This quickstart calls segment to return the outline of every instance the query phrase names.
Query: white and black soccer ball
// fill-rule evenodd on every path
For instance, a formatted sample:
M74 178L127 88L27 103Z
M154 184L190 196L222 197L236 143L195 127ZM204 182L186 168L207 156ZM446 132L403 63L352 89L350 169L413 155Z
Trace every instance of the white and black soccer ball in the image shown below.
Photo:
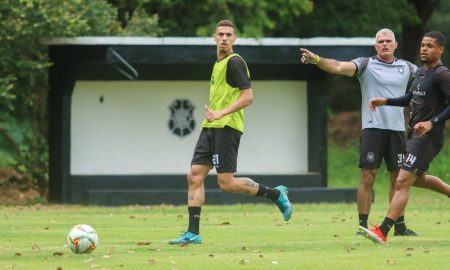
M84 224L80 224L73 227L68 234L67 239L67 243L69 247L74 253L79 254L90 253L97 247L98 243L98 236L95 230L91 226Z

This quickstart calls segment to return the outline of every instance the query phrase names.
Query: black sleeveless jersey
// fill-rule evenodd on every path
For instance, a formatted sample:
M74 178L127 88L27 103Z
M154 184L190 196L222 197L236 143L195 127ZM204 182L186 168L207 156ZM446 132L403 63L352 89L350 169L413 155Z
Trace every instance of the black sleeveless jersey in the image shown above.
M433 68L425 69L422 67L418 70L409 90L412 97L410 104L410 114L409 129L411 132L416 123L433 119L447 108L450 97L450 71L441 63ZM428 135L442 133L445 126L445 122L435 125Z

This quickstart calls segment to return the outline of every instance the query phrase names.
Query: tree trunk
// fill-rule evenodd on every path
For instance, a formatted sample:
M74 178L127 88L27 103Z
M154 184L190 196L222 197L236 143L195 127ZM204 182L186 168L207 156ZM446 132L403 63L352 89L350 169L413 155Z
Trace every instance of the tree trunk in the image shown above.
M425 33L425 26L427 22L431 16L434 10L439 4L441 0L409 0L408 2L414 6L421 21L416 25L403 25L403 43L402 47L403 51L403 58L412 62L416 61L418 57L418 53L422 37Z

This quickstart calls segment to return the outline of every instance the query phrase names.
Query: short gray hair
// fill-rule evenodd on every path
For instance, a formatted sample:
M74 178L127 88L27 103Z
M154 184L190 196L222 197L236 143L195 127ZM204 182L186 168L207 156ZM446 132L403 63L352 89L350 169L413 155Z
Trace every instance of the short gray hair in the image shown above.
M382 28L384 29L381 29L377 32L375 36L375 40L377 40L378 36L385 33L388 33L392 35L394 39L394 41L396 41L394 32L391 30L387 28Z

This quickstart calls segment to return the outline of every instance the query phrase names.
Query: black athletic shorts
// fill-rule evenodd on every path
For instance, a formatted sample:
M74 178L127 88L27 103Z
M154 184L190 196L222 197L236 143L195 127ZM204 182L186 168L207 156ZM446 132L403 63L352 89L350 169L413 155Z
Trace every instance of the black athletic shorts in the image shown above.
M242 133L230 127L226 126L223 128L202 128L198 141L196 145L191 163L191 165L210 165L215 167L218 173L235 173L237 169L237 161L239 144Z
M383 129L369 128L361 130L360 143L360 156L359 167L365 169L377 169L380 167L382 159L384 159L388 171L392 172L399 171L403 161L405 149L405 137L404 132Z
M437 155L443 147L444 141L444 134L436 134L429 136L421 136L412 134L408 136L408 140L406 146L406 152L405 159L402 166L402 169L415 173L418 175L420 175L427 171L431 162Z

